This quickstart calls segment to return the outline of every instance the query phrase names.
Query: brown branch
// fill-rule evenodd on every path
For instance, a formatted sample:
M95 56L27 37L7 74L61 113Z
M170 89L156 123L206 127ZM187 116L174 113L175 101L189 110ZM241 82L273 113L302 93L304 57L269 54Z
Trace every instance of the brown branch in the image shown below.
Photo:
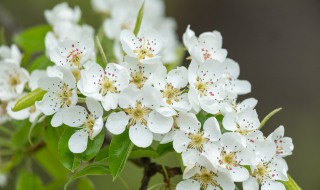
M149 183L152 177L158 173L160 173L164 178L164 183L168 186L166 187L171 187L170 178L171 178L177 175L181 175L182 173L182 171L180 167L172 167L164 166L164 168L160 165L154 162L153 161L152 163L150 158L141 158L139 159L130 159L131 162L137 166L140 167L144 168L144 173L139 190L147 190ZM164 169L165 167L165 171Z

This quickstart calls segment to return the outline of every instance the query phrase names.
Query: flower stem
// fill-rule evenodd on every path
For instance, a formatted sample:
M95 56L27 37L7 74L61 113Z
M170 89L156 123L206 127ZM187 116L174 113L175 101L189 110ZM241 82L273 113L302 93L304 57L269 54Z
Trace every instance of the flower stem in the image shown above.
M289 174L288 176L289 180L287 181L282 182L286 187L287 190L301 190L301 189Z

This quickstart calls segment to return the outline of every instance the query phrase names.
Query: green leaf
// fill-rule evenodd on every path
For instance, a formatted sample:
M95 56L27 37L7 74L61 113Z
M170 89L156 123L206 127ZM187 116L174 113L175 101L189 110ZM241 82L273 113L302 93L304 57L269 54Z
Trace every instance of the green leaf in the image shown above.
M27 144L28 146L28 135L30 128L31 127L29 122L26 120L22 121L16 121L15 120L14 125L18 127L18 128L14 133L11 139L12 148L15 150L24 150L26 146Z
M33 105L34 105L35 102L38 101L42 100L43 97L46 93L47 92L39 88L38 88L24 96L18 100L12 109L14 112L19 111L29 107Z
M174 151L172 143L168 143L164 144L159 144L156 151L160 156L162 156L170 152Z
M141 26L144 13L144 6L145 2L144 1L140 8L138 13L135 26L134 31L135 36L137 36L140 30L140 28Z
M96 162L104 160L109 158L109 146L107 146L105 147L99 151L95 158L95 160Z
M33 190L40 190L44 189L43 186L41 179L39 177L32 173L26 172L20 172L17 183L16 190L24 190L28 189Z
M150 147L148 148L142 149L132 150L130 155L129 158L140 158L145 157L158 158L160 155L154 150Z
M68 144L68 142L71 136L75 133L75 129L68 127L64 132L60 138L58 146L58 153L60 161L63 165L64 167L73 172L76 169L80 166L80 159L73 154L69 149Z
M289 180L287 181L282 181L282 182L285 186L287 190L301 190L301 189L289 174L288 176Z
M105 175L110 174L110 170L109 169L106 165L99 163L94 163L92 164L87 166L83 168L77 172L70 176L69 181L65 184L64 189L66 190L70 183L75 180L82 177L90 175Z
M276 109L271 112L264 118L260 124L259 129L260 129L266 124L269 119L277 113L282 110L282 108L278 108Z
M90 179L88 178L81 178L78 183L77 188L77 190L94 190L94 185Z
M103 144L105 135L103 130L92 140L89 139L88 141L87 150L80 154L76 154L77 157L84 161L88 161L95 157L98 152L99 152L102 145Z
M45 45L44 42L46 34L51 30L51 27L48 25L42 25L34 27L33 27L26 30L19 34L14 37L14 42L20 46L24 51L31 53L42 51L46 50L45 49Z
M44 70L49 66L54 64L44 55L41 55L37 57L30 65L28 70L30 71L28 72L31 72L35 70Z
M125 132L119 135L114 136L110 144L109 153L109 164L110 170L114 180L120 175L124 167L133 147L133 145L129 139L128 130L125 131Z

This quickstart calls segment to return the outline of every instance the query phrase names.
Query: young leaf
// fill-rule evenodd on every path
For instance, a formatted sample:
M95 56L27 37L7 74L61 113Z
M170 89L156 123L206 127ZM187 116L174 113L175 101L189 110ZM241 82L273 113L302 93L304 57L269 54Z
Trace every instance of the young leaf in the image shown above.
M17 183L16 190L24 190L28 189L37 190L44 190L42 182L40 178L34 174L27 172L20 172L20 174Z
M28 70L30 71L28 72L31 72L37 69L38 70L44 70L49 66L54 64L44 55L41 55L39 56L34 60L33 61L30 65Z
M52 28L48 25L42 25L38 26L30 28L19 34L14 37L14 42L20 46L25 52L32 53L36 52L43 51L45 50L45 46L44 41L46 35L51 29Z
M102 148L98 153L95 158L95 162L101 161L109 158L109 146L105 146L107 147Z
M128 130L125 131L125 132L119 135L113 137L111 143L110 142L109 155L109 164L110 170L114 180L120 175L124 167L133 147L133 145L129 139Z
M38 88L24 96L18 100L12 109L14 111L19 111L29 107L33 105L34 105L35 102L38 101L42 100L43 97L46 93L47 92L41 89L42 88Z
M139 10L137 17L135 26L134 31L135 36L137 36L140 30L140 29L142 22L144 11L144 6L145 2L143 2L143 3Z
M174 151L172 143L168 143L164 144L159 144L156 151L160 156L162 156L170 152Z
M90 175L105 175L110 174L110 170L109 169L106 165L99 163L94 163L92 164L87 166L83 168L77 172L72 175L69 179L69 181L65 184L64 189L67 190L67 188L71 182L79 178Z
M58 146L58 152L60 161L63 165L65 167L72 172L80 166L80 159L73 154L69 149L68 144L68 142L71 136L74 134L75 130L72 128L68 127L64 132L60 138Z
M28 133L31 127L29 122L25 120L23 121L15 121L14 124L16 126L18 126L18 128L14 133L11 139L12 148L15 150L24 150L26 146L28 143Z
M259 129L261 129L266 123L269 119L277 113L282 110L282 108L278 108L276 109L271 112L264 118L260 124Z
M95 155L99 152L102 145L104 141L104 137L105 137L104 131L102 131L92 140L88 140L88 143L86 151L80 154L76 154L78 158L79 158L84 161L88 161L95 157Z
M146 149L142 149L132 150L131 153L129 157L132 158L138 158L145 157L158 158L160 156L156 151L151 148L144 148Z
M284 181L282 182L285 186L287 190L301 190L301 189L289 174L288 176L289 180L288 181Z

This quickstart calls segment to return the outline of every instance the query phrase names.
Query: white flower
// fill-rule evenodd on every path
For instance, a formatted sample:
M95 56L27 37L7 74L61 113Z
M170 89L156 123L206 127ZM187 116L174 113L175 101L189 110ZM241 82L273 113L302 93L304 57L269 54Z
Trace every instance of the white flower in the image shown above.
M201 63L208 60L214 59L223 62L227 56L227 50L223 49L222 48L222 37L219 31L208 32L202 33L199 37L199 38L196 37L194 31L191 30L189 25L186 30L186 31L183 35L183 40L184 44L188 50L192 58Z
M234 113L238 113L247 108L254 109L258 102L255 98L248 98L246 99L241 102L240 103L236 102L236 99L234 99L234 102L231 102L231 107L224 107L226 108L222 110L222 114L225 115L226 115L231 112Z
M17 47L16 45L11 45L11 47L5 46L0 46L0 64L6 62L4 63L9 63L13 64L20 65L22 57L21 53Z
M166 117L154 110L160 107L160 101L162 97L161 93L153 87L149 86L144 86L139 90L135 85L131 84L128 88L124 89L120 94L119 99L119 105L123 110L123 111L111 113L106 122L106 126L109 131L114 134L120 134L124 132L127 126L129 127L129 136L131 140L136 146L141 147L146 147L150 146L153 140L153 133L163 134L167 133L171 130L173 123L173 117Z
M227 113L223 119L223 124L224 128L230 131L234 131L239 133L243 135L247 135L259 129L260 123L256 110L254 110L250 108L245 108L247 109L243 109L238 113Z
M249 171L242 165L248 165L252 164L251 161L251 157L254 153L250 151L246 151L246 139L238 133L227 132L223 134L219 143L214 144L206 146L204 154L207 158L216 168L222 172L229 172L229 173L233 180L237 182L241 182L247 180L249 176Z
M275 131L268 136L268 139L273 140L276 145L276 156L280 157L284 157L288 156L292 154L292 150L294 149L294 146L292 142L292 139L288 137L284 137L284 128L283 126L279 126Z
M173 146L175 151L182 154L183 161L185 165L191 165L195 163L202 152L203 152L206 145L218 140L221 136L220 127L218 122L214 116L206 120L203 127L203 130L201 130L201 125L194 114L190 113L185 113L181 112L176 118L176 123L179 128L176 132L173 138Z
M110 63L107 65L105 70L99 65L92 62L85 65L85 69L80 72L82 77L78 83L78 88L84 95L89 96L101 101L104 108L107 112L111 109L116 109L118 106L118 100L120 92L124 89L129 85L129 74L128 70L124 67L118 64Z
M189 89L188 95L190 104L191 104L196 112L199 112L201 107L205 111L209 113L215 114L220 111L220 102L225 99L225 91L224 87L219 80L224 72L224 64L215 60L209 60L199 65L196 61L192 61L188 69Z
M187 167L184 172L183 177L184 180L179 183L176 188L176 190L201 190L199 189L208 190L218 190L222 189L227 190L231 190L235 189L235 185L230 177L227 173L220 172L218 171L209 163L204 158L200 157L197 164L192 166Z
M175 115L177 114L176 110L178 111L185 112L189 111L191 109L191 105L189 103L188 99L188 95L184 91L188 84L188 70L184 67L179 67L176 69L171 70L167 75L166 73L166 69L165 72L159 79L154 81L154 86L162 92L163 98L164 106L157 110L164 115L169 116Z
M80 20L81 15L81 11L79 7L76 7L73 9L69 7L68 3L64 2L57 5L51 10L45 10L44 15L45 13L45 17L48 23L53 26L58 23L61 22L66 21L76 23Z
M261 190L284 190L286 189L284 185L280 182L277 181L279 180L284 181L288 181L287 173L288 169L287 163L286 163L284 159L280 158L272 158L272 159L266 162L260 162L259 164L250 167L251 169L252 176L247 180L243 182L243 189L246 190L259 190L259 185L261 185Z
M61 118L63 115L63 111L60 109L72 106L76 104L78 100L76 85L76 81L72 73L68 70L62 67L51 68L51 71L57 70L55 74L57 76L53 77L45 77L41 78L38 82L40 88L47 91L42 100L36 103L37 108L46 115L51 115L55 114L51 121L52 126L56 127L61 125Z
M50 54L50 58L56 65L74 69L80 69L86 62L90 60L94 61L95 59L94 43L93 39L89 38L84 38L78 41L72 40L67 39L58 43L56 48L49 52Z
M46 71L44 70L34 70L30 75L28 83L29 88L33 91L34 90L38 88L39 88L39 83L38 85L39 79L43 78L41 77L46 77L47 75Z
M103 114L103 110L100 104L95 100L91 98L86 98L86 102L87 108L89 112L83 107L78 105L70 107L65 109L62 117L63 123L69 126L74 127L79 129L72 135L68 143L69 148L71 152L76 153L81 153L85 151L87 147L88 142L88 138L92 140L100 133L103 127L103 120L102 118Z
M0 187L5 187L7 185L8 181L7 175L0 172Z
M125 53L127 54L125 58L126 62L131 62L133 61L128 61L128 59L134 59L135 61L136 62L144 64L160 64L161 62L161 56L159 56L159 52L161 51L162 47L162 42L156 31L149 30L141 33L140 33L137 38L133 33L132 31L127 30L123 30L121 33L121 39L122 47Z
M0 100L5 101L11 100L16 98L21 95L24 89L25 85L28 81L29 76L28 72L24 69L15 64L10 64L5 62L2 64L0 64Z
M94 10L98 12L105 13L109 13L112 9L118 2L118 0L91 0L91 3Z

